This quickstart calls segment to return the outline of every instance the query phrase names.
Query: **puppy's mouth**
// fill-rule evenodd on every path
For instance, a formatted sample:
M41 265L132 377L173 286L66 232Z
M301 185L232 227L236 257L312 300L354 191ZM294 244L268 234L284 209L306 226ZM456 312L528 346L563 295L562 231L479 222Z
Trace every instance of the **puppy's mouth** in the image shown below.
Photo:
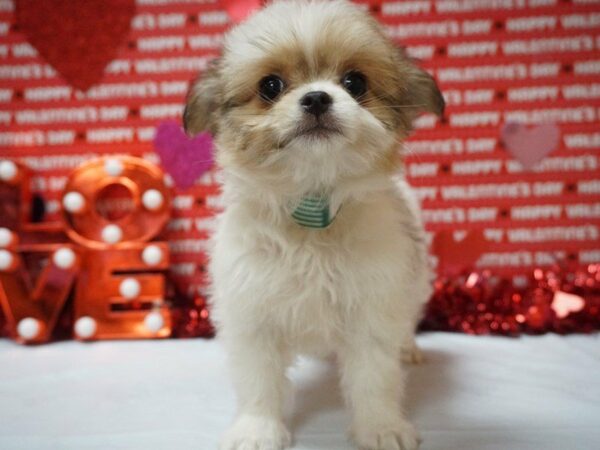
M297 137L303 136L310 137L320 138L324 138L328 137L333 134L341 134L340 128L318 124L304 129L298 130L296 134Z
M293 134L292 139L304 137L305 138L311 138L324 139L332 137L334 135L342 134L342 129L335 123L328 121L312 121L312 123L304 123L299 126Z
M306 117L301 120L294 130L291 130L285 137L279 141L279 148L284 148L296 141L308 140L315 141L320 141L324 142L337 136L344 136L344 130L338 123L336 119L326 115L325 117L315 118Z

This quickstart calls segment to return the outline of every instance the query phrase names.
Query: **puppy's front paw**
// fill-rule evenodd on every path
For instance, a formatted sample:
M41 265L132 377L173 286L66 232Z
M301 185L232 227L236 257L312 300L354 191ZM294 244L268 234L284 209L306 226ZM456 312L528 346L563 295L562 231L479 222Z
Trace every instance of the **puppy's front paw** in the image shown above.
M281 450L287 448L291 442L290 434L281 421L274 419L248 415L243 415L238 418L230 429L226 433L220 445L220 450Z
M424 363L424 358L423 353L420 349L416 344L413 344L405 347L403 346L401 350L401 358L404 363L418 365Z
M361 450L415 450L418 448L420 439L418 433L412 424L404 420L398 420L393 426L369 425L365 424L360 426L355 426L352 431L352 435Z

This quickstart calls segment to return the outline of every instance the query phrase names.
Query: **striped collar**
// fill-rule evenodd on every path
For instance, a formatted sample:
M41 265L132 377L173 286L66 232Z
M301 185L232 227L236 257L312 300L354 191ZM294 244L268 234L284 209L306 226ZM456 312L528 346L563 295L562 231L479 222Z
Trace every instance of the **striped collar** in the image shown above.
M304 227L319 229L327 228L334 220L339 210L339 205L334 211L331 205L329 196L324 195L314 194L303 197L298 205L291 215L292 219L298 224Z

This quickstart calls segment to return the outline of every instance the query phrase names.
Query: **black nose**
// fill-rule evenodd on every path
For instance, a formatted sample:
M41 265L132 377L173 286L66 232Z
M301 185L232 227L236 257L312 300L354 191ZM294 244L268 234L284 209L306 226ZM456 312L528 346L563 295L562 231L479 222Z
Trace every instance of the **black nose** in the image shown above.
M329 94L323 91L313 91L306 94L300 99L300 103L305 112L312 114L318 117L319 116L327 111L332 103L333 100Z

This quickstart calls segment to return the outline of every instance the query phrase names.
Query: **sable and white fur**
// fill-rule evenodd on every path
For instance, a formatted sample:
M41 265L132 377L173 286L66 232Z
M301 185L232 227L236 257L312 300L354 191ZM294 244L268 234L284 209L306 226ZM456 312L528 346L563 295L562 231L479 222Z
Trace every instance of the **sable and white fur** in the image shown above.
M400 363L402 349L415 356L413 333L423 304L430 295L430 280L423 231L416 204L400 176L399 143L409 133L412 121L421 110L442 114L444 102L432 78L389 42L374 19L346 1L279 1L271 4L234 29L226 36L222 55L190 89L184 120L190 135L208 129L215 135L218 162L223 171L224 209L214 239L211 261L213 319L228 353L239 404L238 418L222 440L223 450L277 450L291 445L290 435L282 419L282 405L286 383L285 370L299 353L323 356L334 353L339 364L343 391L352 415L351 435L361 449L410 450L418 447L418 435L399 407L406 379ZM335 221L326 229L305 228L292 221L291 213L302 197L313 192L327 192L334 206L341 205ZM303 94L317 90L327 92L333 99L328 118L339 132L304 133L309 119L298 103ZM340 85L340 78L349 70L361 71L367 79L368 93L357 101ZM286 80L286 90L271 103L261 99L257 91L261 78L274 73Z

